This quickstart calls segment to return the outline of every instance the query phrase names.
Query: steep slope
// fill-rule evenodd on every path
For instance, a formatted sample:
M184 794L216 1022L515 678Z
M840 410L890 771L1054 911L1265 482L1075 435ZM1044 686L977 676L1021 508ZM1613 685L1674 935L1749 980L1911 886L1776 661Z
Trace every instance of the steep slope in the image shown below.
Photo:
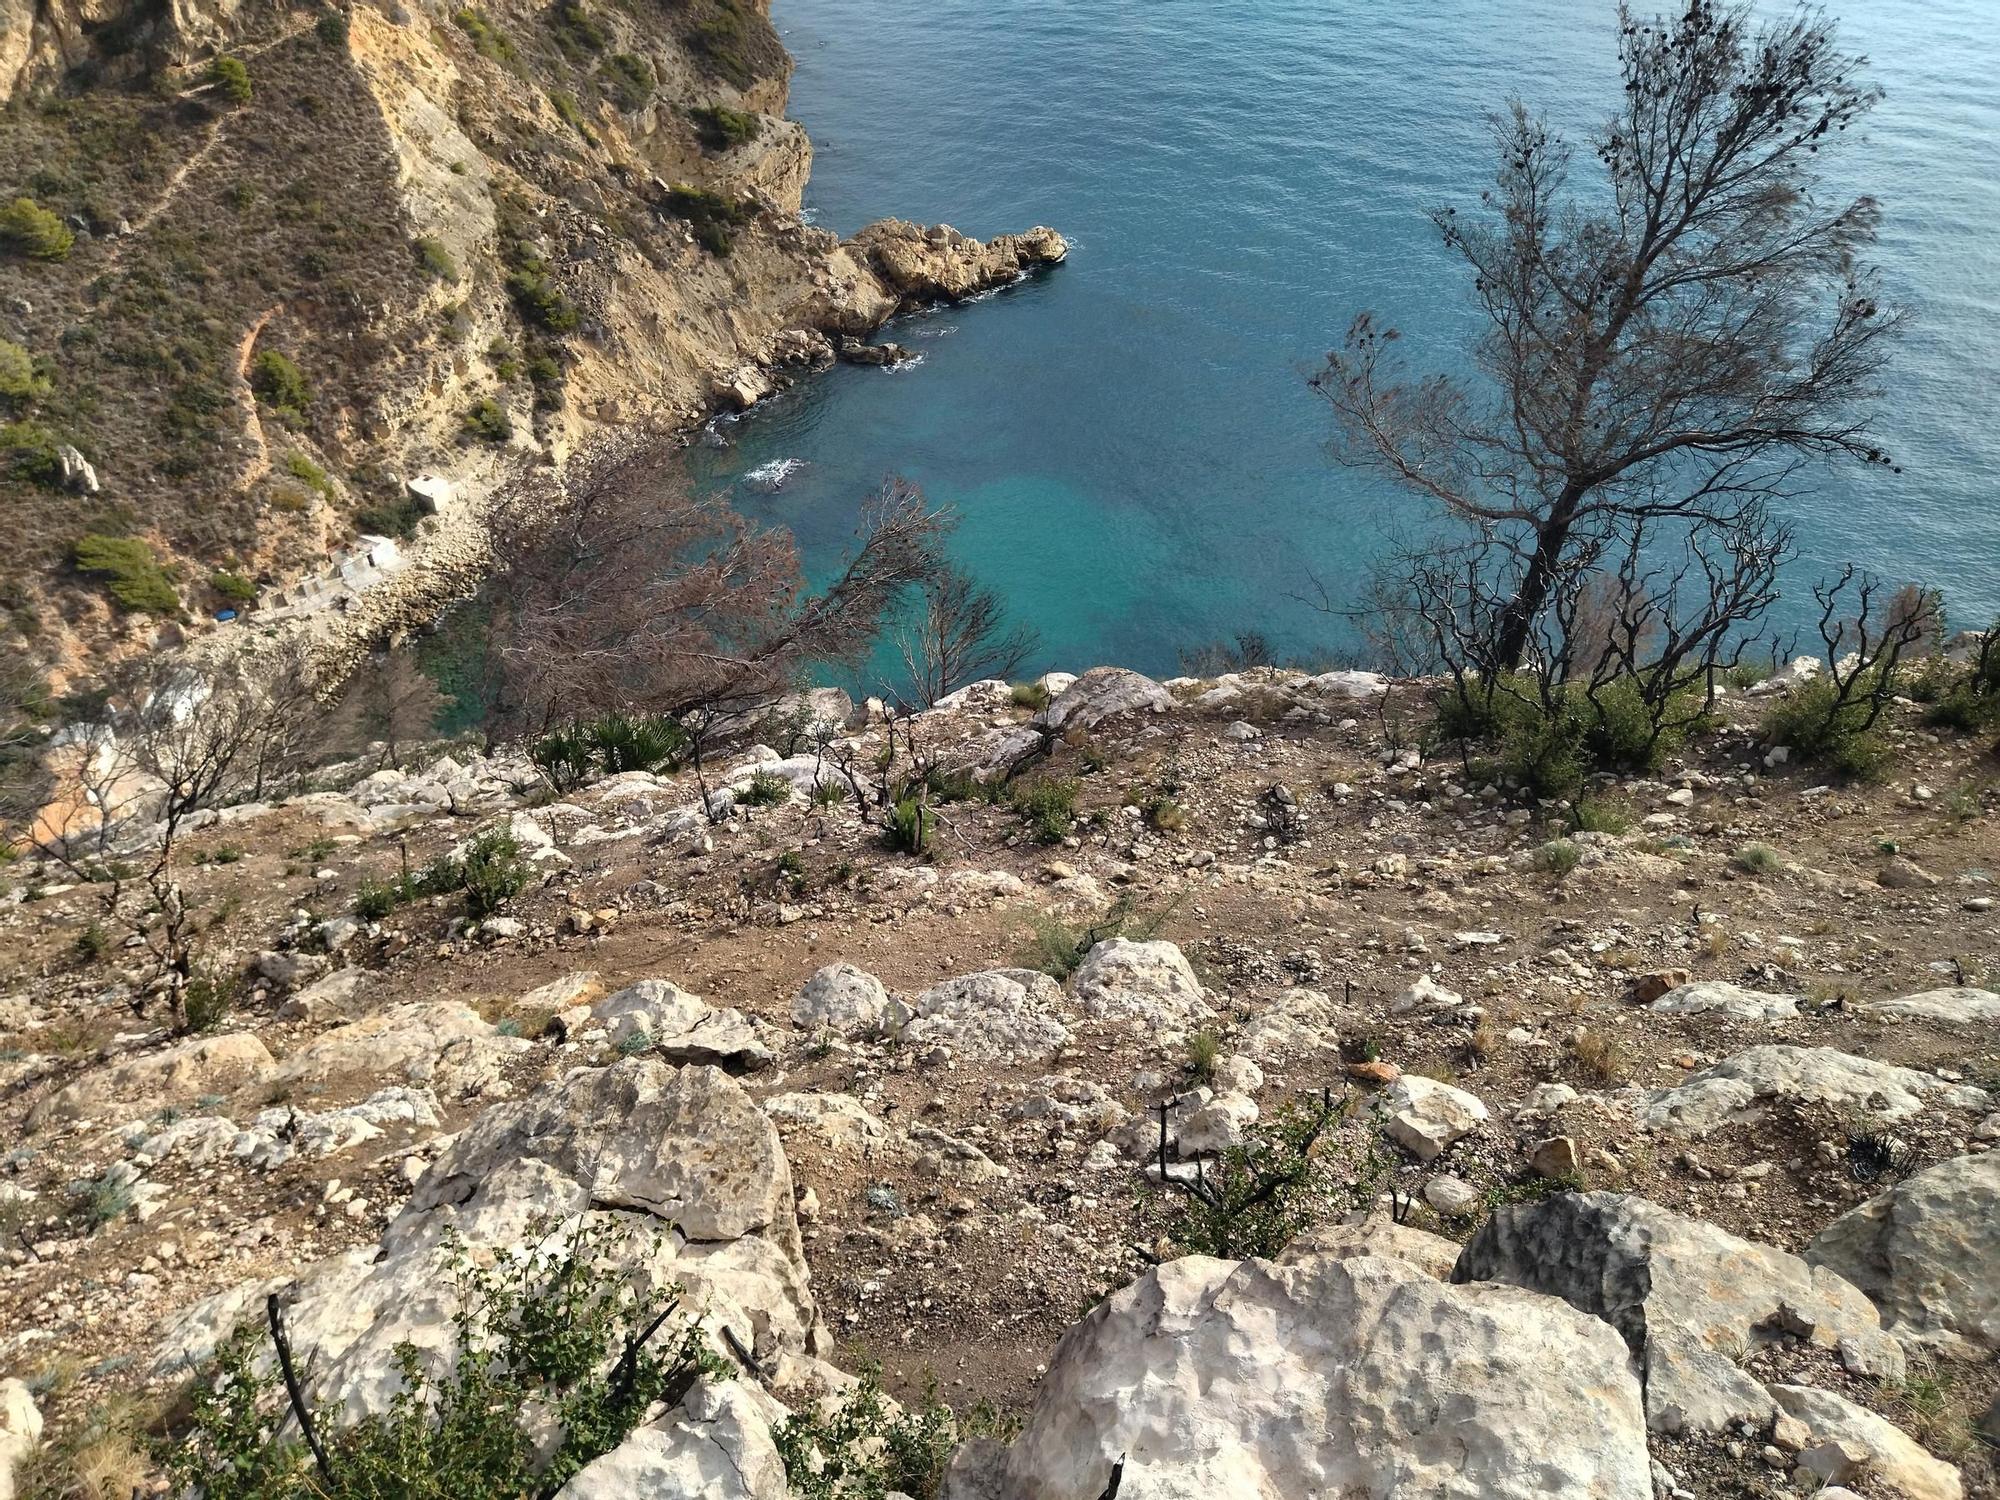
M0 494L20 539L0 567L11 632L63 676L102 652L154 643L162 619L200 620L258 590L262 604L310 608L340 595L279 590L330 568L358 534L389 536L417 555L400 606L435 597L479 568L478 499L537 465L558 464L607 425L671 430L722 404L743 405L835 353L827 336L866 335L908 301L977 290L1064 254L1051 231L981 245L906 224L875 225L847 245L799 218L811 143L783 114L790 64L765 13L743 0L450 5L134 4L10 4L0 15L0 203L15 203L0 241L0 447ZM138 540L115 569L79 576L74 548L86 534Z

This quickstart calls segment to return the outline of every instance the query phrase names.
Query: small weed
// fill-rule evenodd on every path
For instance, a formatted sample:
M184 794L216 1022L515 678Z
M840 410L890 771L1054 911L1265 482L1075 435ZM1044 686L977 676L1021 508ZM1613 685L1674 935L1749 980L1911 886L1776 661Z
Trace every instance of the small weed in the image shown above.
M1567 839L1557 839L1541 845L1534 851L1533 860L1535 869L1557 881L1564 880L1575 871L1581 861L1582 851L1578 845Z
M1013 791L1012 800L1034 839L1045 844L1059 843L1068 836L1076 819L1076 802L1079 790L1078 782L1072 778L1038 777Z
M1212 1084L1221 1054L1220 1038L1211 1030L1203 1030L1190 1037L1187 1042L1185 1071L1196 1084Z
M1625 812L1613 805L1592 799L1583 799L1576 803L1573 810L1573 820L1576 831L1620 835L1629 831L1633 825L1631 819Z
M737 797L738 804L754 807L770 807L784 804L792 798L792 785L786 778L775 773L760 770L754 773L745 788Z
M1038 681L1013 684L1010 692L1010 702L1015 707L1033 712L1037 712L1047 707L1050 701L1050 693L1045 685Z
M1758 842L1743 845L1732 857L1731 863L1738 870L1748 874L1761 876L1775 874L1782 870L1784 862L1780 853L1770 845Z
M1571 1060L1588 1079L1605 1084L1617 1082L1627 1076L1629 1065L1625 1050L1615 1037L1594 1028L1584 1028L1573 1037L1569 1045Z

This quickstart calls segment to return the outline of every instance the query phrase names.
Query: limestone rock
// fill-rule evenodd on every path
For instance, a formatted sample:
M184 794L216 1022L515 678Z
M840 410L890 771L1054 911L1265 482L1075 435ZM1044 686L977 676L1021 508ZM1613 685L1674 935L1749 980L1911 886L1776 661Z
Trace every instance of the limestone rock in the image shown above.
M1040 226L1016 235L1001 235L984 244L944 225L926 227L905 221L887 219L867 225L848 242L908 308L941 300L961 300L1014 280L1033 268L1059 263L1067 256L1068 244L1053 230Z
M784 1135L796 1131L810 1131L831 1149L862 1155L892 1137L888 1127L850 1095L795 1092L774 1096L763 1101L763 1109Z
M670 1496L698 1496L705 1500L784 1500L791 1493L771 1430L789 1415L781 1404L744 1380L699 1383L673 1412L628 1436L625 1441L587 1466L558 1491L558 1500L650 1500Z
M1034 717L1033 723L1048 731L1062 732L1092 728L1104 721L1123 714L1164 712L1174 707L1174 698L1164 687L1143 675L1123 668L1096 667L1082 675Z
M366 1263L324 1262L295 1286L288 1321L298 1346L320 1351L329 1399L350 1416L383 1409L396 1392L395 1347L410 1342L427 1369L447 1369L454 1351L457 1290L444 1261L449 1243L526 1253L575 1228L630 1229L620 1261L643 1285L683 1284L685 1301L713 1331L726 1326L745 1347L761 1353L809 1353L817 1323L794 1210L792 1176L774 1128L740 1086L716 1067L677 1068L635 1057L601 1069L579 1069L524 1098L490 1107L430 1166Z
M915 1045L942 1042L966 1058L1000 1061L1024 1061L1049 1056L1068 1041L1068 1031L1059 1018L1063 992L1047 975L1026 968L981 971L945 981L923 992L914 1003L916 1017L904 1030L905 1041Z
M0 1379L0 1500L13 1500L16 1490L14 1476L16 1468L31 1455L39 1444L43 1428L43 1419L28 1386L19 1378Z
M1877 878L1878 884L1886 888L1901 890L1923 889L1938 885L1941 877L1922 868L1906 858L1898 856L1890 859L1879 872Z
M1691 1075L1677 1087L1650 1091L1636 1110L1643 1129L1666 1129L1703 1137L1771 1102L1824 1104L1844 1118L1883 1124L1909 1119L1931 1102L1975 1109L1987 1100L1983 1090L1948 1084L1934 1075L1851 1055L1829 1047L1808 1048L1775 1044L1751 1048Z
M415 1083L430 1082L442 1054L454 1043L495 1038L495 1029L468 1006L457 1001L406 1003L323 1033L284 1060L276 1076L287 1082L319 1082L337 1076L400 1077Z
M669 981L648 979L625 988L599 1003L594 1012L596 1022L607 1029L612 1044L622 1047L649 1038L650 1050L672 1062L712 1064L740 1073L768 1067L776 1055L762 1037L759 1025L736 1008L717 1008Z
M1507 1205L1496 1210L1465 1247L1452 1274L1455 1282L1500 1281L1552 1295L1605 1320L1624 1337L1644 1385L1647 1420L1659 1432L1718 1431L1733 1421L1767 1422L1775 1410L1771 1398L1730 1357L1791 1332L1829 1349L1845 1338L1877 1357L1895 1360L1895 1343L1881 1331L1875 1310L1854 1286L1777 1248L1739 1239L1714 1225L1685 1217L1632 1195L1564 1193L1532 1204Z
M261 1041L248 1032L191 1038L159 1050L123 1058L93 1068L30 1110L29 1123L33 1128L48 1120L99 1117L115 1106L126 1106L134 1112L148 1112L165 1105L189 1103L205 1095L229 1093L270 1067L274 1059Z
M1214 1014L1205 1000L1202 987L1178 946L1168 941L1134 941L1114 937L1094 944L1075 974L1076 997L1085 1013L1100 1019L1139 1023L1151 1029L1179 1029Z
M1649 1009L1656 1013L1673 1014L1717 1013L1729 1019L1747 1021L1796 1019L1796 1000L1790 996L1762 993L1719 981L1698 981L1680 985L1651 1002Z
M791 1007L794 1024L814 1034L826 1031L850 1040L878 1036L901 1025L908 1017L908 1010L891 996L878 978L844 961L823 967L809 978Z
M1516 1500L1560 1494L1611 1500L1650 1500L1652 1492L1639 1391L1616 1335L1558 1302L1506 1288L1444 1286L1405 1261L1315 1254L1288 1264L1186 1258L1160 1266L1098 1305L1060 1341L1025 1428L1003 1454L988 1447L962 1451L946 1483L947 1500L1077 1500L1102 1494L1114 1464L1124 1460L1121 1494L1156 1500L1263 1500L1278 1496Z
M1438 1281L1448 1280L1462 1248L1457 1241L1405 1224L1398 1224L1384 1214L1371 1214L1356 1221L1316 1226L1296 1237L1277 1258L1286 1264L1319 1256L1341 1260L1370 1255L1409 1263Z
M1941 1344L1958 1352L2000 1352L2000 1152L1954 1158L1912 1176L1834 1220L1806 1247L1805 1258L1851 1281L1873 1300L1890 1331L1906 1341Z
M1433 1010L1456 1009L1464 1004L1463 997L1439 984L1429 975L1420 975L1412 984L1401 991L1391 1000L1391 1013L1401 1014L1420 1009Z
M1901 1500L1960 1500L1964 1490L1958 1469L1940 1461L1888 1421L1839 1395L1815 1387L1778 1384L1767 1388L1784 1412L1805 1424L1810 1433L1809 1446L1800 1452L1800 1465L1830 1483L1866 1480L1869 1493ZM1856 1453L1860 1462L1849 1462Z
M1489 1118L1487 1107L1474 1094L1419 1075L1404 1075L1381 1096L1376 1107L1387 1116L1385 1128L1388 1134L1422 1161L1429 1162Z
M1922 992L1889 1000L1864 1004L1859 1008L1863 1014L1903 1016L1952 1024L1974 1025L2000 1023L2000 993L1972 987L1953 987Z

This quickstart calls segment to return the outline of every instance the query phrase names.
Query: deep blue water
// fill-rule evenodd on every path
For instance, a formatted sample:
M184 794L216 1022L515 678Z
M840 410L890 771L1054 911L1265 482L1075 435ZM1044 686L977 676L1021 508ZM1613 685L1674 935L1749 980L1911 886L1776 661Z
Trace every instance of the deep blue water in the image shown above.
M1474 207L1492 172L1483 116L1514 92L1573 134L1592 126L1617 94L1612 4L1599 0L778 0L774 17L798 63L791 106L818 146L808 210L843 234L883 215L949 223L978 236L1047 222L1074 242L1069 264L991 299L902 321L887 335L923 351L923 363L895 372L843 368L725 428L731 447L697 451L698 475L758 517L792 526L822 571L851 534L858 500L888 472L906 473L962 514L957 555L1042 630L1042 664L1077 667L1106 660L1166 672L1184 646L1254 628L1299 652L1339 643L1343 627L1297 600L1317 575L1337 597L1351 593L1389 525L1423 519L1417 504L1327 460L1328 415L1304 382L1358 309L1374 308L1431 361L1449 365L1477 331L1466 277L1438 245L1424 212L1440 202ZM1813 472L1813 493L1790 510L1805 548L1786 601L1796 611L1814 573L1848 559L1946 590L1956 624L1983 623L2000 604L2000 424L1994 420L2000 320L2000 0L1850 0L1841 10L1846 42L1868 53L1888 94L1836 179L1882 199L1889 219L1879 254L1893 290L1921 319L1901 349L1877 425L1902 474L1831 464ZM784 458L804 461L779 494L762 494L743 476Z

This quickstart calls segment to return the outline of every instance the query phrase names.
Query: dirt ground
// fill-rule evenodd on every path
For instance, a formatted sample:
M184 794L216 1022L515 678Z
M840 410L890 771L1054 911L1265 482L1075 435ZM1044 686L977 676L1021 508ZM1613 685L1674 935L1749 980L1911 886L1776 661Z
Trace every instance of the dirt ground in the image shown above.
M1065 841L1041 844L1008 804L949 803L929 861L891 854L848 806L754 808L690 846L642 828L568 851L575 863L511 905L523 931L497 944L454 932L455 904L438 896L400 907L346 953L373 976L365 1007L455 998L533 1038L547 1017L517 1009L519 996L571 972L594 971L605 991L657 976L767 1022L788 1040L775 1066L742 1079L753 1094L846 1093L890 1128L882 1140L842 1146L807 1129L785 1131L815 1291L844 1367L878 1362L891 1391L1022 1411L1063 1330L1163 1251L1161 1206L1131 1160L1107 1171L1089 1161L1106 1129L1044 1108L1057 1074L1136 1117L1197 1081L1205 1040L1083 1020L1047 1063L999 1067L894 1044L849 1044L799 1032L791 1001L821 966L845 960L908 997L949 976L1037 961L1036 914L1075 933L1118 904L1186 952L1215 1006L1214 1050L1303 991L1323 993L1335 1022L1321 1045L1262 1060L1264 1117L1290 1099L1344 1091L1355 1106L1327 1143L1360 1176L1371 1133L1350 1063L1365 1057L1456 1083L1489 1105L1491 1121L1427 1166L1399 1156L1391 1181L1417 1199L1412 1221L1462 1240L1489 1206L1534 1189L1527 1150L1555 1127L1515 1115L1537 1085L1565 1082L1581 1096L1561 1113L1588 1186L1625 1190L1791 1251L1880 1186L1830 1112L1780 1108L1700 1141L1638 1131L1630 1102L1759 1042L1825 1046L2000 1091L2000 1033L1868 1016L1859 1005L1922 990L2000 982L2000 762L1980 739L1932 736L1899 710L1895 769L1880 785L1834 785L1807 768L1765 765L1747 705L1653 780L1604 780L1587 794L1592 818L1627 830L1576 836L1574 812L1491 791L1456 758L1385 770L1403 706L1325 722L1287 721L1244 699L1225 712L1140 716L1059 748L1043 774L1076 778L1081 819ZM71 1192L121 1158L113 1131L26 1123L33 1105L159 1019L132 1014L117 949L91 960L77 949L100 892L35 889L17 866L0 931L0 1180L36 1194L31 1204L0 1200L0 1368L34 1378L55 1422L135 1380L150 1334L169 1311L211 1291L373 1240L407 1193L419 1136L397 1130L355 1152L263 1171L162 1162L150 1212L94 1226ZM363 881L419 864L467 832L449 815L333 845L315 807L287 807L198 835L188 887L245 956L270 947L295 912L343 913ZM1964 1469L1972 1493L1993 1483L1992 1457L1970 1434L2000 1381L1992 1367L1944 1366L1924 1389L1860 1394ZM1797 998L1798 1018L1774 1022L1654 1013L1630 998L1635 977L1671 970ZM1903 1170L1994 1144L1978 1112L1934 1110L1898 1133ZM284 1019L275 984L242 999L229 1027L254 1031L280 1059L342 1016ZM509 1068L515 1093L579 1060L539 1041ZM1478 1206L1456 1219L1429 1206L1422 1189L1446 1172L1472 1185ZM1395 1012L1393 999L1421 975L1462 996L1463 1006ZM1743 1469L1689 1452L1688 1472L1717 1475L1715 1493L1763 1493ZM351 1079L281 1101L316 1109L364 1097L380 1080ZM913 1126L974 1146L995 1172L912 1142ZM443 1100L452 1131L490 1100ZM1581 859L1520 855L1567 835ZM238 1096L225 1109L241 1119L274 1101Z

